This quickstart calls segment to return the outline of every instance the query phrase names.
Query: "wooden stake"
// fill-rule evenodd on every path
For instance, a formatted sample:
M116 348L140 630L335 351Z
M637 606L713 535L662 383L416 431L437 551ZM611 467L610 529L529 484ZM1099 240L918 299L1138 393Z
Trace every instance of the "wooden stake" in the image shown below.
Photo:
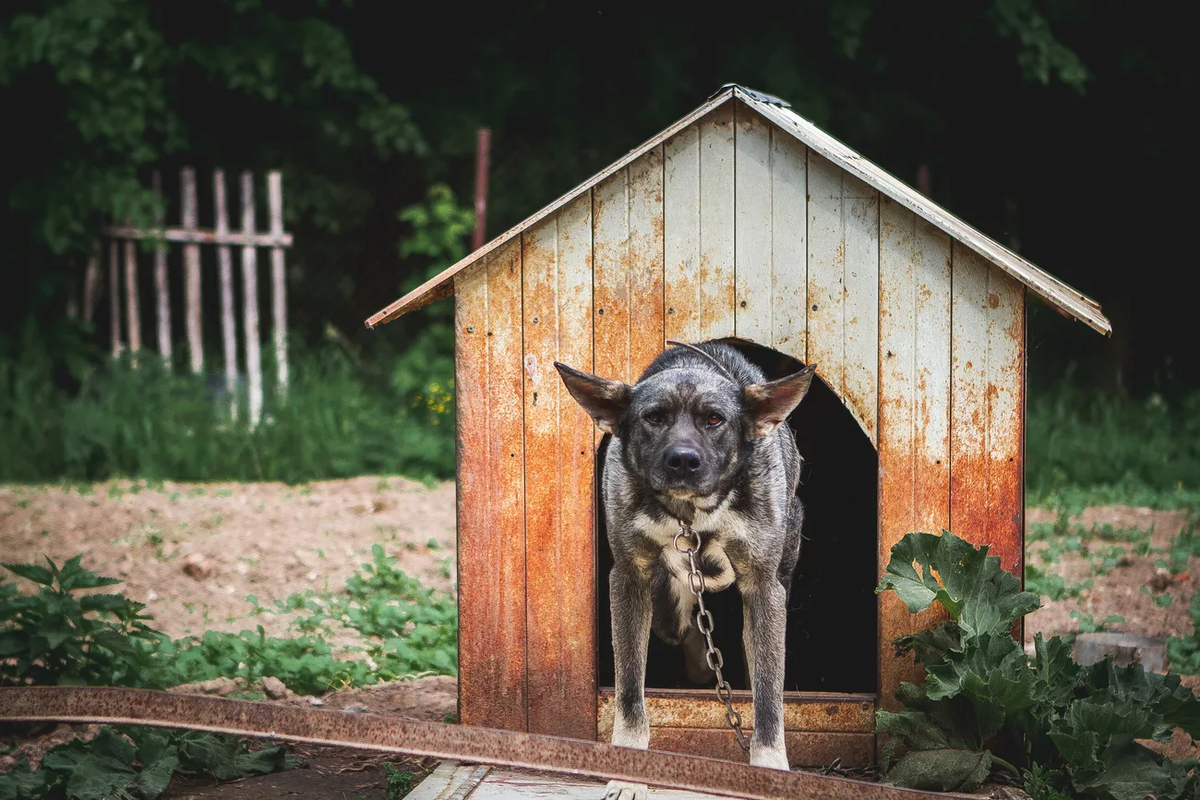
M125 285L128 342L131 353L136 354L141 348L141 328L138 291L136 246L134 242L128 240L124 245Z
M100 288L100 244L98 240L93 246L93 251L86 264L83 297L83 307L82 311L84 322L89 323L93 322L96 303Z
M110 315L110 323L112 356L117 359L120 355L121 349L120 321L121 323L118 246L116 241L110 241L109 247Z
M221 305L222 311L221 322L224 354L225 386L230 396L230 413L232 418L237 419L238 399L236 393L237 365L237 341L231 249L226 244L217 247ZM223 170L219 169L214 171L215 224L218 238L228 234L229 228L225 178Z
M284 252L282 247L274 246L271 250L272 278L272 300L274 347L277 369L277 392L280 397L286 396L289 377L288 368L287 349L286 281ZM270 233L278 235L283 235L282 187L280 171L271 171L268 175L268 192L270 227Z
M251 425L257 425L261 418L263 403L263 397L258 308L256 247L246 245L242 250L244 309L244 331L247 375L248 379L250 420ZM251 171L242 171L241 177L242 227L244 233L252 233L255 229L255 212L253 192L253 177Z
M165 243L156 246L154 253L154 281L155 285L157 341L158 350L169 370L173 365L173 355L171 337L171 326L167 264L167 252ZM154 170L152 177L152 184L155 194L162 200L162 185L160 171ZM162 215L159 214L159 225L162 226Z
M192 372L198 374L203 370L203 348L201 306L201 279L200 252L198 244L185 244L184 250L186 317L187 332ZM182 212L183 229L193 230L198 227L197 195L194 168L186 167L181 170Z

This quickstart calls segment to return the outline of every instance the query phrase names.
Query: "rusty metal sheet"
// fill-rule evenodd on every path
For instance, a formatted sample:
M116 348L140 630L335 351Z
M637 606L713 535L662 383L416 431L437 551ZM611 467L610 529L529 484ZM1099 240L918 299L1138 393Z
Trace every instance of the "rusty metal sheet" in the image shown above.
M557 360L588 371L592 369L591 195L576 200L521 235L522 255L524 340L525 510L526 540L528 727L531 732L590 739L596 736L595 538L592 518L593 422L568 394L552 364Z
M557 737L460 725L402 720L370 714L349 714L321 709L142 690L84 687L0 687L0 720L147 725L157 727L196 730L458 760L487 765L552 771L564 774L623 780L763 800L804 797L813 800L904 800L964 798L969 795L924 792L831 776L754 767L742 763L653 750L639 750ZM796 754L797 762L821 761L832 752L848 766L846 755L854 751L848 734L813 734L817 738L807 753ZM837 747L823 753L817 744L834 740Z
M466 724L521 730L526 728L526 646L522 341L521 336L521 255L518 241L500 249L476 267L456 277L456 394L458 451L458 551L471 556L458 559L459 614L460 719Z
M950 530L974 543L990 545L991 554L999 556L1004 568L1020 576L1023 562L1023 532L1021 528L1023 481L1021 411L1023 407L1024 307L1021 285L968 248L956 243L952 248L952 338L951 479Z
M910 531L940 532L949 525L950 314L951 270L949 237L886 197L881 203L879 353L879 570L888 562L891 547ZM879 597L880 674L879 687L881 707L896 711L895 693L901 682L918 680L921 673L911 658L895 658L890 643L896 638L928 627L942 618L934 609L913 616L892 592Z
M788 693L784 701L784 730L871 733L874 729L875 696L820 693ZM724 706L716 700L711 692L687 692L667 697L651 690L646 699L648 716L652 726L667 728L707 728L727 730ZM616 702L611 693L605 692L599 698L599 727L601 739L611 734ZM735 692L735 709L741 714L747 729L754 727L750 692Z
M794 766L812 767L829 765L838 759L841 767L856 767L869 765L875 761L875 736L865 733L813 732L804 731L785 731L785 741L789 762ZM650 749L744 762L746 758L729 730L651 727Z

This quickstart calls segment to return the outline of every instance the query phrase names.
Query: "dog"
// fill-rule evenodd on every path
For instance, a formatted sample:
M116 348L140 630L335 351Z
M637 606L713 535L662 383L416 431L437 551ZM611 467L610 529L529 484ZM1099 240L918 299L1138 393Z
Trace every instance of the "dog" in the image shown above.
M688 583L688 559L673 546L682 524L693 527L702 542L696 558L708 593L736 585L743 597L743 645L751 681L754 721L749 760L754 765L789 770L783 731L783 690L786 611L801 545L803 509L796 494L802 461L787 419L808 392L816 368L812 365L773 382L732 346L714 341L668 348L653 361L633 386L593 375L554 362L568 391L611 439L604 459L602 497L614 564L609 578L617 703L611 744L646 749L650 738L644 690L649 630L670 644L683 644L690 676L715 675L705 662L705 644L695 622L695 600ZM648 787L614 781L605 790L609 800L644 800Z

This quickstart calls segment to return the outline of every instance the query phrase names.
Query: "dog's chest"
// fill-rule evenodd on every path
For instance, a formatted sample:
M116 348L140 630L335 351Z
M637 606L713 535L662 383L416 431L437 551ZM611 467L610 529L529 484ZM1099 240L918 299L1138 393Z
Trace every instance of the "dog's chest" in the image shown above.
M706 591L720 591L735 583L737 573L729 549L744 552L745 548L739 541L743 534L739 519L734 515L718 511L711 515L699 515L694 523L694 529L701 532L702 546L699 552L694 556L697 566L704 576L704 587ZM665 521L660 523L641 516L638 521L643 533L661 547L659 562L668 572L673 582L687 594L688 576L690 572L690 562L687 554L679 552L674 545L675 537L679 530L679 524Z

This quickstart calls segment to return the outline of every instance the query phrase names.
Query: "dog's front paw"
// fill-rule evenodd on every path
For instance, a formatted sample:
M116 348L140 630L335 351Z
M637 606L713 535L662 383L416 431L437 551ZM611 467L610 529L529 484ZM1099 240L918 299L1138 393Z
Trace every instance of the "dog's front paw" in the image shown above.
M605 800L647 800L648 796L648 786L644 784L636 784L613 780L608 783L606 789Z
M790 771L786 750L782 747L774 748L763 746L757 746L752 743L750 765Z

